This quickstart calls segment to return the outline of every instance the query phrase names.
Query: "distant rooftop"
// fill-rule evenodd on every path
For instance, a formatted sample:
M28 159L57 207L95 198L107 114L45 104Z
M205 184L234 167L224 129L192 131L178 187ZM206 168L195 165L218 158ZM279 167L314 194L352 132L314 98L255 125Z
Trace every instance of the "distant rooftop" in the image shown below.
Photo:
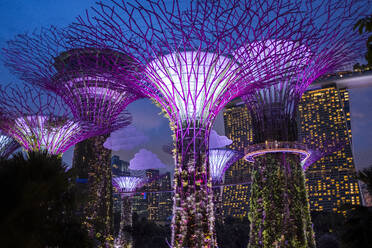
M363 70L346 71L342 71L335 73L325 75L316 80L316 81L309 86L309 89L319 88L326 85L334 83L336 84L338 88L353 88L368 87L372 87L372 67L371 69L362 71Z

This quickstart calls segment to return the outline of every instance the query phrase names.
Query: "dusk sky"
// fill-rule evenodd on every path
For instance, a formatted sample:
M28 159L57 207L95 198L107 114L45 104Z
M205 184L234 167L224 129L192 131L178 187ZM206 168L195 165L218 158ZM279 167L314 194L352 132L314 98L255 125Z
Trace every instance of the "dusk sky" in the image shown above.
M95 2L90 0L39 0L35 1L19 0L0 0L0 47L4 47L6 40L12 39L16 34L32 31L43 26L54 25L59 27L63 27L74 21L75 17L81 14ZM153 152L159 156L160 160L170 168L173 166L173 159L167 154L162 151L162 146L171 142L171 132L168 124L168 120L159 114L160 109L154 105L148 99L142 99L128 106L128 110L133 116L133 125L148 138L147 142L130 150L126 151L114 152L124 160L128 161L132 159L135 153L144 148ZM372 91L372 87L350 89L352 130L353 138L353 151L355 158L356 165L358 169L372 165ZM8 69L4 67L1 62L0 67L0 82L2 85L10 83L16 83L20 81L17 78L9 73ZM220 113L214 128L219 134L223 134L223 121ZM71 164L72 148L63 156L66 162Z

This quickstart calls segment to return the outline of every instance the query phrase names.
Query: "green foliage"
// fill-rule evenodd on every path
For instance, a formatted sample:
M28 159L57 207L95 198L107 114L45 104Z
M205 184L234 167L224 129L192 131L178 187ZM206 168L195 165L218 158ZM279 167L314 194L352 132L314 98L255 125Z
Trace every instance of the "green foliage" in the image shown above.
M255 169L252 175L252 179L249 218L251 222L251 227L249 248L273 247L282 247L305 248L315 247L315 243L313 231L311 225L310 213L304 181L304 177L298 155L290 154L272 153L256 158L255 165Z
M0 189L2 198L0 216L0 238L2 247L92 247L86 232L75 214L74 207L75 200L74 193L73 182L75 178L72 171L65 172L65 168L62 164L61 158L57 156L51 156L45 153L38 153L30 152L27 159L20 153L16 154L12 159L0 161Z

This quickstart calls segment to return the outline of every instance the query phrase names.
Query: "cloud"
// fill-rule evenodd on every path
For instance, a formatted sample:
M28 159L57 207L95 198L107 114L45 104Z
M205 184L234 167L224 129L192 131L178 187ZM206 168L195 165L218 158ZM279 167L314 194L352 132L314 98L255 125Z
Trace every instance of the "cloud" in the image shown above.
M149 139L144 133L140 131L133 125L130 125L122 129L120 129L111 133L110 137L108 137L104 144L104 147L111 150L115 151L126 150L131 150L136 147L149 141Z
M353 118L364 119L366 116L364 113L355 111L353 112L351 112L351 117Z
M140 170L153 169L166 168L166 164L165 166L160 160L157 155L148 150L144 149L140 149L140 151L134 155L134 159L130 160L130 164L129 169L134 170Z
M232 144L232 140L231 140L225 136L219 136L215 130L211 130L211 132L209 142L209 148L212 149L217 148L221 148L226 146Z

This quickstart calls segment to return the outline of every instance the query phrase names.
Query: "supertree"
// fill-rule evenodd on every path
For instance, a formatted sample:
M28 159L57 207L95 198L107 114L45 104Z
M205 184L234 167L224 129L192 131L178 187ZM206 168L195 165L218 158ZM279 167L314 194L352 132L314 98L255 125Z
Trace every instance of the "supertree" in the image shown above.
M155 101L161 107L168 118L174 133L176 170L174 182L175 188L172 227L172 247L216 247L216 242L213 233L214 225L211 182L208 163L208 141L210 129L217 114L230 100L257 87L264 85L278 73L269 67L264 72L256 70L265 59L251 58L248 64L238 64L236 59L228 55L243 44L238 44L240 31L251 28L251 24L258 19L245 21L251 13L248 5L255 1L214 1L210 2L192 1L187 5L174 1L167 5L165 1L159 1L126 3L113 1L98 2L98 7L92 9L96 16L81 17L71 28L72 39L78 40L87 46L110 47L131 55L133 59L139 63L145 76L141 81L137 80L133 85ZM259 35L266 27L258 22L255 27ZM258 35L247 40L256 40L263 37ZM279 17L271 15L272 21ZM241 4L245 9L236 7Z
M221 182L223 178L223 176L226 170L234 163L238 160L243 157L243 154L229 149L217 148L209 150L209 154L210 172L212 180L215 183Z
M41 29L31 34L24 34L16 36L13 40L8 41L8 46L4 50L5 64L24 81L54 92L62 98L70 108L75 118L84 121L93 123L96 127L97 132L95 136L86 139L75 146L73 163L73 167L77 168L79 186L78 197L82 199L80 207L84 221L90 233L98 242L103 243L109 238L112 230L112 221L111 217L112 207L112 178L110 165L111 151L104 148L103 144L111 132L127 125L129 121L127 114L122 114L127 105L141 97L141 93L128 86L134 72L138 75L138 68L133 60L128 55L108 49L100 49L96 47L81 47L67 41L65 30L50 27Z
M217 184L222 182L225 171L235 162L243 157L243 153L237 152L229 149L219 148L209 149L209 160L210 174L213 184ZM213 188L213 193L214 215L217 220L222 220L222 200L223 186Z
M73 117L68 107L64 103L61 98L52 93L24 85L17 87L12 87L8 86L0 89L0 103L2 113L0 123L0 129L19 143L25 150L38 152L45 151L50 154L57 155L61 155L70 147L90 136L96 133L95 126L89 123L77 120Z
M0 159L6 159L16 150L20 147L19 143L11 137L0 132Z
M301 162L301 156L310 156L305 146L298 143L298 133L296 123L296 112L299 100L310 84L319 77L323 75L352 64L361 57L365 38L358 35L353 29L354 24L362 13L371 6L363 1L352 1L300 2L295 3L299 11L289 16L295 23L302 22L301 37L298 32L293 33L293 27L289 25L284 26L281 22L277 23L267 23L271 30L276 30L284 35L270 36L258 42L248 43L239 48L236 52L241 59L244 53L247 61L252 57L265 59L273 53L277 54L276 61L270 65L282 71L288 71L275 78L276 83L272 86L257 91L243 97L246 103L252 122L254 145L250 148L247 157L254 157L254 170L252 174L252 189L250 204L250 210L251 230L249 247L268 247L272 246L287 247L314 247L315 243L311 226L310 213ZM255 34L250 30L246 30L241 37L248 38ZM261 63L262 67L266 68L265 63ZM289 55L292 59L288 60Z
M142 187L147 181L147 177L146 179L145 173L140 173L136 172L135 175L128 176L114 177L113 180L113 184L118 191L121 195L122 199L121 215L120 222L120 226L118 235L114 242L115 247L124 247L126 248L133 247L133 241L131 235L128 231L124 230L125 229L132 226L132 208L130 196L134 193L136 189Z

